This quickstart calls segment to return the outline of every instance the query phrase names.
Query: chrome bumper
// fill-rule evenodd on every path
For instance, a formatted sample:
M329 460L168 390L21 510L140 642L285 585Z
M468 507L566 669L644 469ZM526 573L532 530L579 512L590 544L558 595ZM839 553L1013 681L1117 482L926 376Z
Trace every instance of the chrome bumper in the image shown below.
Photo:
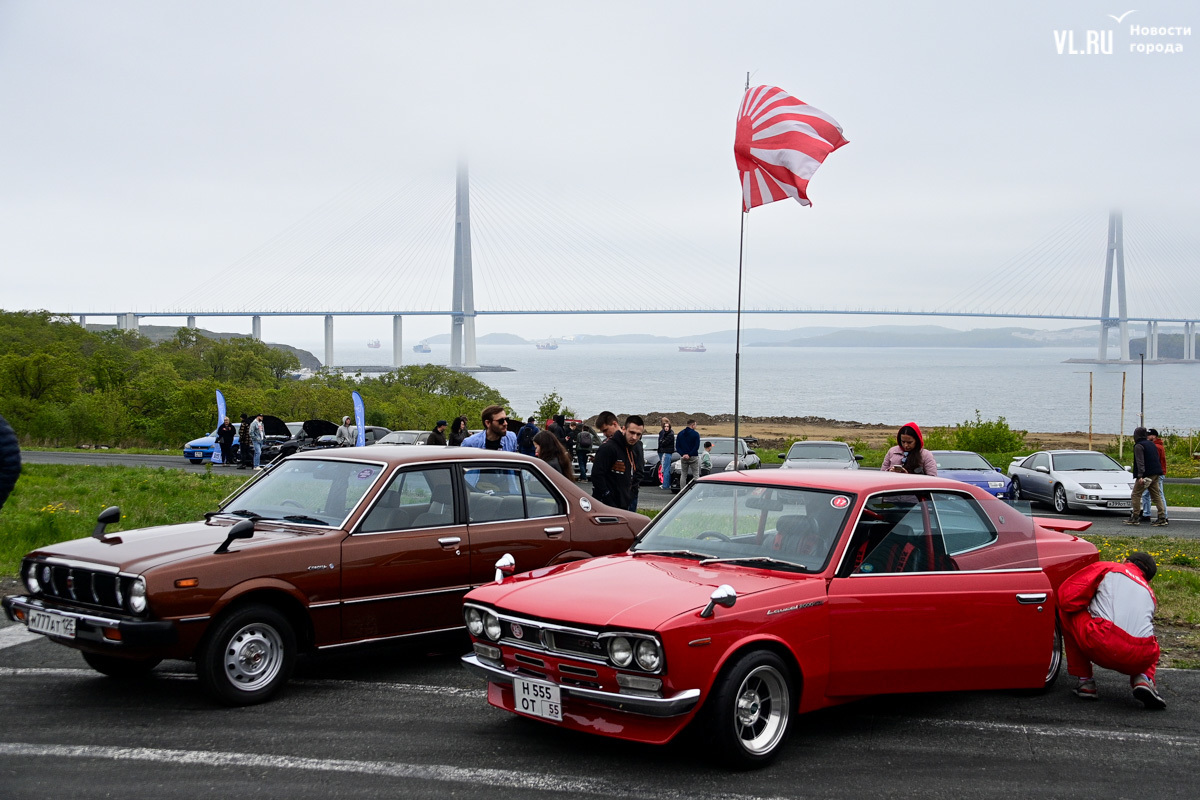
M20 596L9 596L0 601L9 619L20 624L28 624L16 617L15 611L50 611L76 620L76 635L74 640L42 634L61 642L79 641L103 644L110 647L123 648L172 645L178 641L178 633L174 623L169 621L151 621L129 620L47 606L40 601ZM102 631L105 627L120 630L121 639L116 641L106 638Z
M669 698L622 694L557 683L564 697L571 697L631 713L654 717L671 717L689 713L697 704L700 697L700 689L686 689ZM483 661L474 653L462 656L463 666L470 672L493 683L512 685L514 675L503 668Z

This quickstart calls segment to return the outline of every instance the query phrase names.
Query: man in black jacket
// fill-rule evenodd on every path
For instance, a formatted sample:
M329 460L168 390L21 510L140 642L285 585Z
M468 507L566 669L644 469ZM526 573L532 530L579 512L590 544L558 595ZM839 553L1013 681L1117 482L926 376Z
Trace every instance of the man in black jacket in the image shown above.
M448 443L444 435L448 423L444 420L439 420L431 432L426 442L427 445L444 446Z
M633 415L627 417L624 431L618 424L616 416L612 412L604 411L597 417L597 428L608 437L597 450L592 469L593 496L602 503L619 509L628 510L632 500L632 483L637 462L634 447L640 440L645 427L641 416Z
M1165 502L1159 476L1164 474L1156 446L1148 437L1148 430L1144 427L1137 427L1134 432L1134 455L1133 476L1135 480L1131 496L1132 511L1131 517L1124 522L1129 525L1139 525L1142 511L1142 492L1148 490L1157 511L1157 518L1152 525L1160 527L1168 525Z
M21 469L20 451L17 437L14 431L4 418L0 415L0 506L1 508L18 480Z

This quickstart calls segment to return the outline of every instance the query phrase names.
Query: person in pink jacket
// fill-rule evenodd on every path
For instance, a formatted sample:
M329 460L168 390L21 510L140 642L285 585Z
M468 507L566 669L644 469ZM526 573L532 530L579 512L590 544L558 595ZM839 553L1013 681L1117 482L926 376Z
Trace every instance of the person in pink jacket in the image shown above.
M1129 676L1133 695L1148 709L1162 709L1166 706L1153 681L1161 651L1152 626L1157 601L1149 584L1157 570L1154 558L1145 552L1134 552L1122 563L1098 562L1082 569L1064 581L1058 592L1058 606L1069 674L1077 678L1079 683L1071 690L1079 697L1092 700L1098 696L1093 673L1093 663Z
M914 422L910 422L900 428L896 436L897 445L888 450L881 467L881 471L886 471L937 476L936 458L924 448L923 439L919 426Z

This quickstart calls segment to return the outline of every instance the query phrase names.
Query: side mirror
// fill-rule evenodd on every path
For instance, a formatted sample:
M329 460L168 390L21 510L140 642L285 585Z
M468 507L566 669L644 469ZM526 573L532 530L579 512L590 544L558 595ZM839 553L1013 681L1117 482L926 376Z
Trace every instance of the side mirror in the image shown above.
M784 453L778 453L778 458L782 460L786 460L786 454Z
M119 506L111 506L104 509L97 517L97 522L91 537L99 539L104 536L106 525L120 521L121 514Z
M496 569L495 580L497 584L502 583L504 579L512 576L515 572L515 558L510 554L506 553L495 564Z
M705 618L712 618L715 606L719 605L726 608L731 608L735 605L737 598L736 590L731 586L727 584L723 584L713 591L709 601L705 608L700 613L700 617Z
M245 519L232 526L225 540L214 552L214 554L221 554L229 552L229 545L235 540L251 538L254 534L254 521L250 519Z
M1044 474L1049 474L1050 471L1048 467L1042 466L1038 466L1034 467L1034 471Z
M859 462L863 461L864 457L865 456L859 455L853 455L854 460L858 462Z
M1124 469L1127 472L1132 472L1132 467L1130 466L1125 466Z

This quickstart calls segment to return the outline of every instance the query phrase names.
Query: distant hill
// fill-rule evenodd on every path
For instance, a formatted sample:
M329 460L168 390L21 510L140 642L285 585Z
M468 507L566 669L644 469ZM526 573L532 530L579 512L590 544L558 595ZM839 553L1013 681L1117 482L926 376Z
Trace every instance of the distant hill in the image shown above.
M263 342L272 348L293 353L299 360L302 368L313 370L318 370L323 367L320 361L312 352L281 343ZM158 343L174 338L180 326L162 326L141 324L138 328L140 334L154 342ZM202 336L215 340L223 340L237 338L249 338L249 334L243 333L215 332L204 329L197 329ZM100 332L113 329L116 325L108 324L89 324L85 326L88 331Z

